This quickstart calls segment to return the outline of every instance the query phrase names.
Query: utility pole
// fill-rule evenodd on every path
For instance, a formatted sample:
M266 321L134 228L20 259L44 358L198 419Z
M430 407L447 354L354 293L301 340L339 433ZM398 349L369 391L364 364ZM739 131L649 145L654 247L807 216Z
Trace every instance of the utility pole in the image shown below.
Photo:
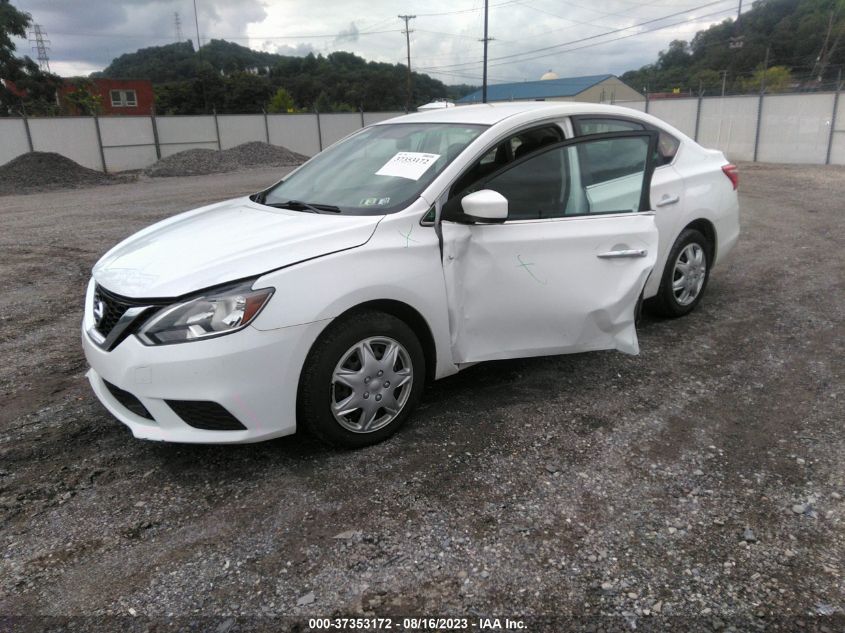
M737 18L734 25L734 35L730 39L729 48L734 49L742 48L744 43L744 36L741 35L741 22L742 0L739 0L738 7Z
M182 42L184 38L182 28L180 15L177 10L174 14L174 18L176 41L178 42Z
M33 50L36 52L39 65L42 71L50 72L49 59L48 54L50 41L46 39L46 33L42 29L43 27L39 24L34 24L30 37L30 43L34 43Z
M823 76L831 56L835 50L839 42L841 35L841 30L831 47L829 45L836 15L836 11L831 11L829 17L829 22L823 45L821 51L814 64L813 71L813 75L817 66L819 69L817 79L820 83L823 79Z
M207 93L204 79L201 73L201 46L200 33L198 21L198 17L197 4L196 0L193 0L194 15L197 41L197 72L200 80L203 97L204 107L204 111L208 111L208 104Z
M412 32L409 28L409 21L417 17L414 15L399 15L398 18L404 20L405 24L405 28L403 32L406 36L407 54L407 84L406 107L406 111L410 111L412 100L412 76L411 65L410 42L410 33Z
M199 52L201 45L200 36L200 32L198 22L198 18L197 5L196 0L193 0L194 13L195 21L196 32L197 42L197 52Z
M484 26L483 49L483 75L482 98L482 103L487 103L487 88L488 80L487 76L488 54L488 42L490 39L488 36L488 24L489 0L485 0L484 5Z
M721 96L723 97L725 96L726 88L726 81L728 70L720 70L721 80Z

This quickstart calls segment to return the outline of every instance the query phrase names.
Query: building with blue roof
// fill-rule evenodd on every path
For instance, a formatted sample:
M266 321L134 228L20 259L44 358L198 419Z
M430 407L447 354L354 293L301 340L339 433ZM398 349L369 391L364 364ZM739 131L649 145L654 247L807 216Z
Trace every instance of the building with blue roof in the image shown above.
M561 78L549 70L539 81L532 81L497 84L488 84L487 94L488 102L515 101L539 101L548 100L552 101L619 102L644 100L644 96L627 85L614 75L609 74ZM459 99L457 103L464 104L480 103L482 99L482 90L480 89Z

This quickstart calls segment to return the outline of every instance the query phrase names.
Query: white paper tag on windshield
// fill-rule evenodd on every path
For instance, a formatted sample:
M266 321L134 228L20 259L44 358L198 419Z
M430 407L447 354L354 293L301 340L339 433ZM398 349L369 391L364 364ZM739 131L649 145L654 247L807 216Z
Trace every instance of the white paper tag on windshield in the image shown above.
M392 176L404 178L412 180L417 180L428 170L430 166L440 158L440 155L427 153L415 152L398 152L383 166L376 173L376 175Z

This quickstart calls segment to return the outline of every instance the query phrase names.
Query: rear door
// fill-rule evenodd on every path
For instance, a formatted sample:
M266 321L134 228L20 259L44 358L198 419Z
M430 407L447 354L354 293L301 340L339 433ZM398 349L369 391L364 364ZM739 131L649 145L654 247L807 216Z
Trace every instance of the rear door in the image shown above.
M651 182L650 195L655 214L655 220L659 233L658 262L654 281L648 285L655 291L646 295L656 292L665 259L685 221L686 195L684 179L674 165L674 159L680 145L679 140L664 130L650 126L641 121L621 117L580 115L571 117L574 133L578 136L600 133L652 129L658 132L658 142L653 154L654 170Z
M634 319L639 296L655 260L658 236L649 202L649 184L653 166L649 158L656 144L656 133L645 131L587 136L549 146L516 161L473 185L472 190L491 189L508 199L509 214L503 223L478 223L463 213L459 196L448 202L442 211L443 263L449 306L453 359L456 364L496 359L610 349L633 353L638 351ZM601 157L624 156L615 170L604 169Z

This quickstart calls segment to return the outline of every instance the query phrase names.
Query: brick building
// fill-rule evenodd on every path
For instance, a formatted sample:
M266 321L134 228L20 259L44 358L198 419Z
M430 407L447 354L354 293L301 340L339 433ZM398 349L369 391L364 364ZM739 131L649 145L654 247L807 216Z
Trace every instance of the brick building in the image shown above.
M153 87L149 80L125 80L97 78L90 80L93 93L101 97L101 115L153 115L154 99ZM59 91L59 97L63 111L69 114L76 114L74 105L65 100L64 96L76 90L76 86L70 83L66 83Z

